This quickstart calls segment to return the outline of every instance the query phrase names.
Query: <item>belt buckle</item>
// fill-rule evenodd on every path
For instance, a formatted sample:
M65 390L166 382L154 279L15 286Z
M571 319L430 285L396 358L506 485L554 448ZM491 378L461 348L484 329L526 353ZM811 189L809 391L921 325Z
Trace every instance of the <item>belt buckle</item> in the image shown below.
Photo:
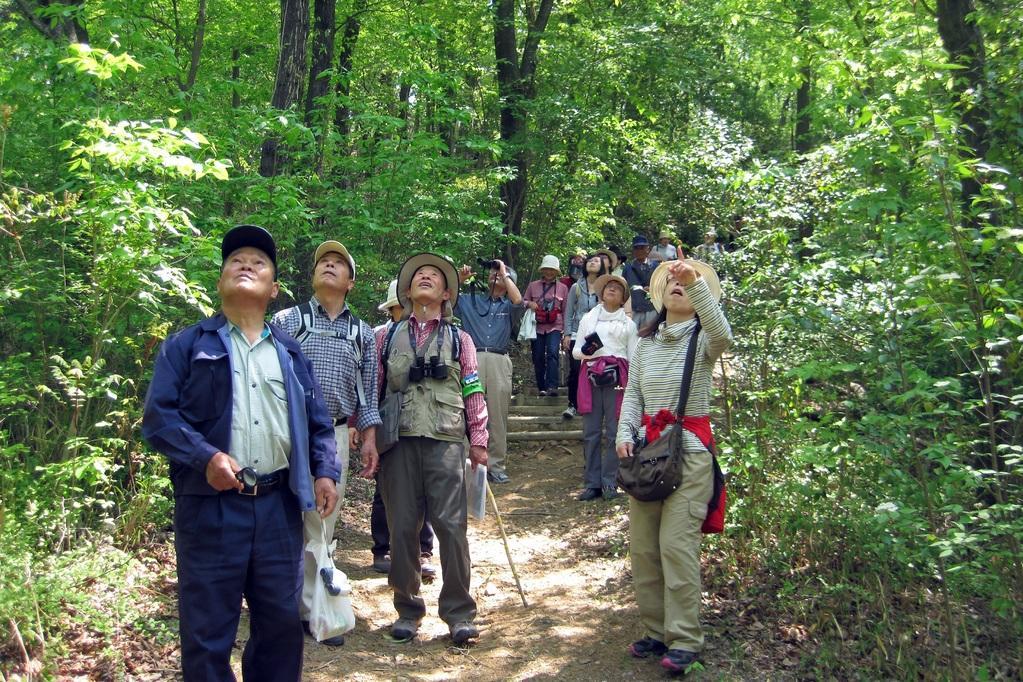
M249 496L253 497L258 496L259 484L257 484L250 487L245 485L239 493L240 495Z

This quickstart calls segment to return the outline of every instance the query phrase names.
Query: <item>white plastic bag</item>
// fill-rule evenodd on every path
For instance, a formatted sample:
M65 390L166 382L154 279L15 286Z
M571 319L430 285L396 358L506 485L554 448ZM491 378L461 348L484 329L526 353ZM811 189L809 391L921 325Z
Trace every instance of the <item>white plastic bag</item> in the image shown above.
M519 331L518 340L523 341L536 339L536 321L535 312L531 309L527 309L523 315Z
M467 458L465 462L465 472L464 476L467 496L467 507L468 515L477 520L482 520L485 515L486 503L487 467L480 464L474 472L471 466L471 461Z
M310 607L310 632L318 642L345 634L355 627L355 617L351 602L351 587L346 575L335 566L332 557L336 545L336 541L326 545L325 531L321 524L321 538L310 539L305 550L315 557L317 568L317 579Z

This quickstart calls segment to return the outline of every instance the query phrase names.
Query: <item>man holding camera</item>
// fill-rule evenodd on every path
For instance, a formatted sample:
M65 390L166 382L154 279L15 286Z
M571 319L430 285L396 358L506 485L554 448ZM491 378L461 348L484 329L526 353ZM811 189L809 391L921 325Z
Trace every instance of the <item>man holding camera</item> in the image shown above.
M333 422L341 473L338 489L338 503L333 513L324 519L313 513L304 514L304 536L307 544L325 538L328 544L333 538L337 517L343 501L349 467L349 453L360 440L364 466L361 476L372 477L376 463L375 429L381 422L377 406L377 369L375 339L369 326L355 316L346 303L346 296L355 286L356 268L354 259L339 241L329 240L320 244L314 252L312 282L314 296L304 304L282 310L274 315L273 322L293 336L311 361ZM307 553L301 607L302 622L308 630L314 590L322 588L313 553ZM329 646L341 646L345 641L341 635L320 642Z
M142 432L149 445L168 457L175 498L174 524L178 582L182 672L185 680L235 680L230 661L244 596L250 611L250 634L241 658L244 680L300 680L302 667L303 635L299 612L302 583L302 512L315 510L323 518L332 513L337 501L336 482L339 477L333 426L309 361L291 336L265 321L267 306L277 296L276 247L271 235L259 226L243 225L231 229L222 240L222 268L217 287L223 306L218 314L169 337L161 347L145 403Z
M480 379L484 388L488 414L489 445L488 450L488 478L492 483L505 484L510 480L504 467L507 450L507 424L512 388L512 363L509 355L512 325L512 308L523 301L516 284L516 272L497 259L489 261L479 260L480 266L488 270L488 291L472 290L459 296L454 310L476 347ZM459 272L459 282L464 283L475 275L470 266L464 264Z
M383 432L383 443L396 438L395 444L382 455L378 480L391 533L391 563L389 580L398 617L391 629L393 639L406 642L416 635L426 607L420 593L419 533L428 512L438 540L443 583L439 601L439 615L448 625L453 643L462 645L480 634L473 622L478 611L470 592L470 561L467 537L467 502L464 478L465 456L463 441L468 433L471 466L486 465L488 455L487 408L478 372L475 346L470 336L452 323L451 316L458 297L458 273L446 258L423 252L408 259L399 270L397 291L408 318L391 327L379 353L385 403L401 404L395 433ZM384 428L392 421L385 417Z
M558 278L560 271L560 262L554 255L544 255L540 265L541 279L532 282L528 285L523 297L528 307L535 312L537 325L537 336L532 341L532 357L539 396L558 396L560 349L562 335L564 331L564 315L568 289Z

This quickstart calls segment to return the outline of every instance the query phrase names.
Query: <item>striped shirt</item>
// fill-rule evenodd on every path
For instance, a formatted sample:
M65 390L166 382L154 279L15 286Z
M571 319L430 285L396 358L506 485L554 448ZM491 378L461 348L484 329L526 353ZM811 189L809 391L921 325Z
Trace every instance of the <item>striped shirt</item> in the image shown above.
M354 427L361 431L371 426L381 425L381 420L378 409L377 388L378 383L375 339L371 328L360 319L358 336L363 352L360 369L366 405L360 407L355 383L356 371L355 350L351 342L330 335L311 333L301 343L302 351L311 362L318 382L321 387L330 416L336 420L356 416ZM350 318L354 316L346 303L339 315L331 320L315 296L309 300L312 305L314 326L319 330L347 333ZM298 332L301 324L300 307L293 307L277 312L271 321L292 335Z
M675 410L678 404L682 377L690 334L697 321L693 319L669 325L664 323L654 336L641 339L629 366L629 379L623 400L616 440L617 444L635 441L634 433L641 434L643 414L655 415L661 409ZM685 288L702 327L697 343L697 353L691 387L685 410L686 416L704 416L709 414L714 363L731 343L732 337L730 326L705 281L701 278ZM686 450L701 451L706 449L695 435L687 431L684 436Z
M488 413L484 393L480 392L471 394L463 399L469 441L471 445L487 447L489 442L488 421ZM475 345L467 332L458 328L460 348L459 359L462 379L479 371ZM422 345L439 323L439 318L434 318L420 324L413 313L408 320L414 332L416 348ZM385 389L383 385L383 353L387 336L393 322L377 327L375 331L377 352L379 358L380 390L382 394Z

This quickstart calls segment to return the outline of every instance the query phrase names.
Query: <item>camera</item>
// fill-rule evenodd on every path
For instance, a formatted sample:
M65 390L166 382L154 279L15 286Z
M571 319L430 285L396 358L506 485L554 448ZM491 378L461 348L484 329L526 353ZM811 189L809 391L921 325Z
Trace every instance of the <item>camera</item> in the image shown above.
M494 269L499 268L499 262L493 259L489 260L485 260L480 258L476 258L477 262L481 268L486 269Z
M585 342L580 349L584 356L591 356L598 350L603 347L603 343L596 331L584 337Z
M445 379L448 373L448 367L441 359L439 355L430 356L428 364L424 357L417 356L414 363L409 369L409 381L413 383L421 382L424 378Z
M537 323L555 323L561 311L557 306L558 304L557 300L553 298L549 298L538 301L538 309L536 312L536 319Z

